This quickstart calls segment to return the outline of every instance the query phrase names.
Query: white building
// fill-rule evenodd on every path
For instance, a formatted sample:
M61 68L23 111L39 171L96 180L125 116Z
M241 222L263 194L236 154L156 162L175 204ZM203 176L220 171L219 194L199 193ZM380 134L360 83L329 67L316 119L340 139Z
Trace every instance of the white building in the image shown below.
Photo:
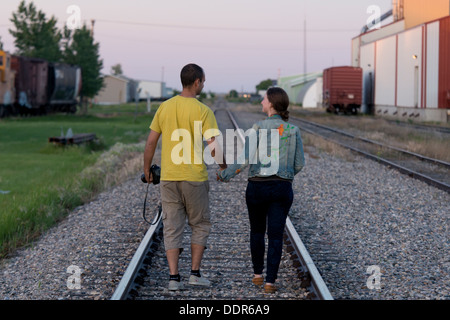
M432 121L447 122L450 117L450 0L438 0L431 2L423 0L394 0L394 22L380 29L370 31L360 35L352 40L352 65L363 68L363 112L372 109L375 114L400 119L412 119L424 121Z
M94 98L94 103L102 105L108 105L123 104L128 102L129 100L128 84L129 82L128 80L117 76L109 75L103 75L103 88L99 92Z
M278 86L285 90L289 97L291 103L298 104L302 105L303 108L313 108L322 107L322 94L323 90L322 73L312 73L305 75L298 75L283 77L278 78Z
M164 82L157 81L153 81L140 80L138 83L139 98L142 100L146 100L149 95L151 99L152 100L157 100L161 99L166 98L166 86Z

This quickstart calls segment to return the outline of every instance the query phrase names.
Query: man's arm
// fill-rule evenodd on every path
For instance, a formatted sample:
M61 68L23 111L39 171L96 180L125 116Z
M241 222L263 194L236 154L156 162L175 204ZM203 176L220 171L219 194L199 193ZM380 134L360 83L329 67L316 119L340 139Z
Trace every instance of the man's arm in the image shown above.
M149 183L152 183L153 179L151 176L150 170L152 163L154 155L161 133L151 130L151 131L148 137L144 153L144 172L146 179Z
M215 137L210 138L212 139L207 140L208 146L211 152L211 155L219 166L221 170L225 170L227 167L225 156L222 151L220 145L215 138ZM222 158L219 156L222 155Z

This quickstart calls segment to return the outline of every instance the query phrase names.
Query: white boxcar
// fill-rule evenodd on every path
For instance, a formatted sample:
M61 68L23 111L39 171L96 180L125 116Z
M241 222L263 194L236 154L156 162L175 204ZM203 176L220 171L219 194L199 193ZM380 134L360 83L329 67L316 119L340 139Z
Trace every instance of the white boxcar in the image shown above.
M149 81L141 80L143 81L138 81L138 90L140 90L139 95L140 100L146 100L149 94L152 100L156 100L163 99L165 96L165 84L164 82L156 81Z

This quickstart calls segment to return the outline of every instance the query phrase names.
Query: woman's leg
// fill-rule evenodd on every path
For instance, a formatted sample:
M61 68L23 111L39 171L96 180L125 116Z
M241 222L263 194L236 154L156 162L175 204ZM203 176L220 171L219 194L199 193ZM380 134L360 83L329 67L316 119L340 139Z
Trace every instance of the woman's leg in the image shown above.
M250 226L251 229L250 234L250 245L254 274L259 275L263 273L264 267L266 221L267 204L264 203L256 183L250 181L248 184L246 194L246 200L249 214Z
M268 213L268 240L267 265L267 269L266 282L273 284L277 278L278 271L281 259L283 246L283 237L286 220L293 201L293 196L292 185L289 183L282 182L279 187L276 193L276 197L269 206Z

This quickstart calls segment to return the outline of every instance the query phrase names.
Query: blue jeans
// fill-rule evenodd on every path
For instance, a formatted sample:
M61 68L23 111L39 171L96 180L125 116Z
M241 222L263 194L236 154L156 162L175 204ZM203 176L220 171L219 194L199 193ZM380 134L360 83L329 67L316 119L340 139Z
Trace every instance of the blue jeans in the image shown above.
M250 243L253 267L255 274L262 274L264 267L265 241L266 226L267 226L268 242L266 282L272 283L276 280L282 253L284 228L289 211L293 202L293 195L292 184L287 181L249 181L246 192L246 199L248 210L251 230L250 237Z

